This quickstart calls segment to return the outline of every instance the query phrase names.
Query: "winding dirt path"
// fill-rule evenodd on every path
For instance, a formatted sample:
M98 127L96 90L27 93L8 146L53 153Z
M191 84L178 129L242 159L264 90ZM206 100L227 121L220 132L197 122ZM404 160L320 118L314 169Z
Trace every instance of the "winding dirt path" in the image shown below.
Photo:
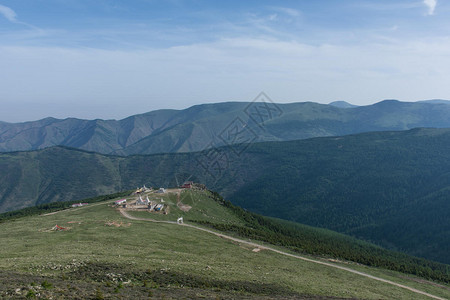
M234 241L240 243L248 245L257 248L274 252L283 255L295 258L314 263L323 265L342 270L346 271L365 277L382 282L398 287L408 290L412 292L426 296L434 299L445 300L445 299L416 289L411 287L378 277L362 272L358 271L345 267L329 263L308 258L302 256L289 253L273 248L256 243L247 241L230 236L220 233L204 228L189 224L178 224L179 226L183 226L192 228L213 234L219 237ZM132 220L147 221L156 223L177 224L177 222L173 221L162 221L144 218L140 218L132 216L125 211L126 210L119 209L120 213L125 217Z
M39 215L40 216L47 216L52 215L63 212L68 211L75 211L81 209L83 209L87 207L91 207L95 206L104 205L105 203L106 202L101 202L99 203L89 204L87 205L75 208L67 208L60 210L49 213L47 213Z

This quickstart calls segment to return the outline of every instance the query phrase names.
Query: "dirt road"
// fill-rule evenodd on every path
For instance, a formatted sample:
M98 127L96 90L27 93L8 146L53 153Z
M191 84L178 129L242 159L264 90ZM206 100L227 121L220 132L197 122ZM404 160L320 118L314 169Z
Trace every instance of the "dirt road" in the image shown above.
M262 245L257 243L251 242L236 238L220 233L204 228L189 224L178 224L180 226L188 227L210 233L222 238L230 240L243 244L249 245L253 247L274 252L283 255L299 259L313 263L319 264L342 270L346 271L362 276L385 283L405 289L418 294L424 295L433 299L446 300L446 299L400 284L392 281L381 278L345 267L326 262L321 261L308 258L302 256L289 253L273 248ZM136 217L129 215L125 210L119 209L120 213L125 217L132 220L145 221L153 222L158 223L177 224L178 223L174 221L160 221L151 219L141 218Z
M105 203L103 202L99 202L101 203L90 204L83 206L75 208L67 208L60 210L49 213L39 215L42 216L47 216L52 215L63 212L68 211L76 211L80 209L83 209L87 207L91 207L100 205L104 205Z

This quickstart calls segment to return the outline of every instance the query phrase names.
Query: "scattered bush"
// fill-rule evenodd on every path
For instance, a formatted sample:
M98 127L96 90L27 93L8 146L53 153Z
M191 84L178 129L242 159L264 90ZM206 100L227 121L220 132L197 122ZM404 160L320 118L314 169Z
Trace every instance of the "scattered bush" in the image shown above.
M25 297L28 299L35 299L36 297L36 293L32 290L31 289L29 290L28 291Z
M41 285L44 289L50 289L54 286L46 280L42 282Z

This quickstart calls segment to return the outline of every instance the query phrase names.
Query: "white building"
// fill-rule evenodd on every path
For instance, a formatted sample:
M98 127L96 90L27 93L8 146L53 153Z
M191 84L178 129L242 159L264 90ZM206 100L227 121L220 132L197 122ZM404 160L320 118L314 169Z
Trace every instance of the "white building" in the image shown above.
M115 203L115 205L120 205L128 203L127 202L127 200L125 199L119 199L121 200L117 200L113 203Z

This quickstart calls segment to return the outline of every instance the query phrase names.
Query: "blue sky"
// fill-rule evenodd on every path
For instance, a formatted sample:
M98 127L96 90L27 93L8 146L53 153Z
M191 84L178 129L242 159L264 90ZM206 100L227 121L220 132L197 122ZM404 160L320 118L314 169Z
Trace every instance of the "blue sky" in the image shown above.
M344 0L298 1L196 1L171 0L167 1L143 0L138 1L24 0L0 1L0 120L11 122L40 119L47 116L89 118L121 118L134 114L162 108L182 109L195 104L226 101L250 101L263 90L276 102L313 101L323 103L340 100L363 105L386 99L409 101L438 98L450 99L450 4L441 0L364 1Z

